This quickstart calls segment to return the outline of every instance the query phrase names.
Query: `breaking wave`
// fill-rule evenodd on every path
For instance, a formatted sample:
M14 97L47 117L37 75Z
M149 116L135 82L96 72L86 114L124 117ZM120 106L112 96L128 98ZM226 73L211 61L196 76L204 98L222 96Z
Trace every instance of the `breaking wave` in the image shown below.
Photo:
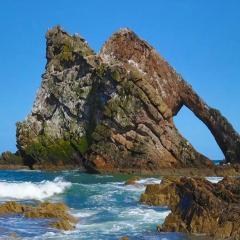
M63 178L56 177L53 181L42 181L37 183L29 182L10 182L0 181L0 199L18 199L23 200L25 199L40 200L40 201L53 196L54 195L63 193L67 188L71 187L71 183L66 181L65 182Z

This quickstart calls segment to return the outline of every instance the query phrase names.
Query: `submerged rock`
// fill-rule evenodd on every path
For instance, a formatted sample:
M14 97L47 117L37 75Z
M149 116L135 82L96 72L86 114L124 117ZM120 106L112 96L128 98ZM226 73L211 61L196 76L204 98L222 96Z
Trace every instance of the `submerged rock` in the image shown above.
M76 227L72 225L69 221L64 220L61 220L54 222L50 224L51 227L62 230L67 231L74 230L75 228Z
M236 240L240 239L240 178L225 178L217 184L212 183L202 178L190 178L182 177L180 178L166 178L159 184L148 185L144 194L142 194L140 201L143 203L150 205L163 206L168 206L172 212L167 217L162 226L158 225L158 231L171 232L173 231L196 234L205 234L219 240L222 239L229 239Z
M12 233L8 236L8 239L11 240L21 240L20 236L19 238L18 235L14 232Z
M68 207L65 204L61 203L48 203L50 202L40 203L40 204L36 206L32 206L19 203L12 201L10 201L0 205L0 215L18 214L22 214L24 217L29 218L40 218L53 219L53 220L50 224L51 227L66 231L75 229L75 224L78 220L71 215L70 216Z
M81 166L92 172L125 172L141 174L150 173L159 173L160 169L169 168L199 167L208 168L213 166L210 160L196 151L193 147L178 131L173 122L173 118L185 104L210 129L226 158L226 162L239 163L240 155L240 137L227 120L216 110L209 107L168 63L147 43L139 38L135 33L128 29L123 29L114 34L104 45L99 54L94 53L83 38L75 35L71 36L59 27L55 27L47 32L47 62L41 85L31 112L25 120L17 124L17 145L20 152L29 166L66 165Z
M125 182L125 185L134 185L138 182L137 181L141 180L141 177L137 176L134 176L132 177Z

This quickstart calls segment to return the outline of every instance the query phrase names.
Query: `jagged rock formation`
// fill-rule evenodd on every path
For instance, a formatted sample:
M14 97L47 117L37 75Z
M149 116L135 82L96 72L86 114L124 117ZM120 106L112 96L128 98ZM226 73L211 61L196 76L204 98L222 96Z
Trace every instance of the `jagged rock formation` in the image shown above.
M145 192L141 197L141 202L146 204L158 206L168 206L172 212L167 217L162 226L158 225L158 231L170 232L174 231L179 232L199 234L205 234L212 237L217 240L223 239L236 240L240 239L240 178L225 178L217 184L212 183L202 178L189 178L183 177L181 178L173 178L163 179L162 184L156 184L148 185Z
M17 146L29 165L36 163L41 164L48 163L57 164L71 164L82 165L90 171L107 172L121 171L126 172L156 172L162 168L192 167L211 166L211 162L204 156L196 151L188 141L182 137L174 125L172 119L184 105L193 111L209 128L223 152L228 162L239 162L240 150L240 137L229 123L218 111L207 106L203 101L171 66L150 46L144 41L138 38L136 34L127 29L123 29L113 35L104 45L99 54L94 53L80 36L70 36L59 27L55 27L47 32L47 63L41 86L38 92L32 111L25 121L17 124Z
M89 135L88 130L91 120L89 120L91 116L95 99L92 99L94 89L93 82L96 74L94 74L94 66L96 57L85 41L79 36L70 36L58 27L49 31L46 36L47 42L47 60L46 71L43 75L42 83L37 95L32 111L25 121L17 124L17 145L24 157L27 158L29 163L36 162L40 163L49 162L55 164L81 164L82 155L88 147L87 139Z

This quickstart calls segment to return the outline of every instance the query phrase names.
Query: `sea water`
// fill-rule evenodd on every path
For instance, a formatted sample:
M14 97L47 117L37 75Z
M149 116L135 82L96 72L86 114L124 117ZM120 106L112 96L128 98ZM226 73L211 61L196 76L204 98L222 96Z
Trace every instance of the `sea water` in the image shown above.
M118 239L123 236L129 236L129 239L138 240L185 240L193 238L179 233L157 233L156 228L157 224L161 224L170 212L167 207L152 207L143 205L139 201L140 195L144 192L146 184L153 183L160 183L161 178L148 178L141 180L135 185L125 185L126 176L116 175L92 175L74 171L54 172L32 171L0 171L0 202L12 200L18 201L24 203L33 203L45 201L56 202L65 202L70 208L71 214L77 217L79 221L74 231L60 231L49 227L49 219L31 219L25 218L19 215L0 216L0 239L12 239L8 236L14 234L21 239L50 240L72 240L76 239L89 240L111 240ZM218 178L209 178L210 181L216 182L222 179Z

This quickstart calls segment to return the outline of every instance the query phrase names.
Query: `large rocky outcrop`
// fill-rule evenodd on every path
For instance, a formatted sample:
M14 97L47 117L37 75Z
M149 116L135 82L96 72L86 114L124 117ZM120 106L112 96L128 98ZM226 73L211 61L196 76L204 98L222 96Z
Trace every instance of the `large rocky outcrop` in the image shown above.
M202 178L189 178L183 177L181 178L173 178L163 179L162 184L156 184L148 185L145 192L141 197L141 202L146 204L158 206L167 206L171 209L171 213L167 217L162 226L158 226L158 231L172 232L172 231L197 234L205 234L212 237L217 240L223 239L236 240L240 239L240 178L225 178L217 184L212 183Z
M95 94L93 84L95 76L94 71L94 66L96 57L85 41L79 36L71 36L58 27L47 32L46 36L47 42L47 59L46 70L42 77L42 82L39 90L31 113L24 122L17 123L17 145L20 151L30 164L33 162L41 163L48 162L55 164L81 164L82 159L82 155L88 147L89 129L91 122L90 117L93 110L94 101L91 97Z
M226 161L234 163L239 162L240 157L240 138L231 125L218 111L207 106L204 102L181 77L153 48L131 31L127 29L123 29L113 35L104 45L99 54L94 53L80 36L70 36L59 27L55 27L47 32L47 63L41 86L32 110L27 119L17 125L17 146L29 165L36 163L41 164L49 163L57 165L62 164L69 164L82 165L90 171L107 172L121 171L126 172L158 172L161 168L194 167L212 166L211 162L204 156L196 151L188 141L184 139L173 124L173 118L184 105L193 111L195 115L205 123L212 133L226 157Z

